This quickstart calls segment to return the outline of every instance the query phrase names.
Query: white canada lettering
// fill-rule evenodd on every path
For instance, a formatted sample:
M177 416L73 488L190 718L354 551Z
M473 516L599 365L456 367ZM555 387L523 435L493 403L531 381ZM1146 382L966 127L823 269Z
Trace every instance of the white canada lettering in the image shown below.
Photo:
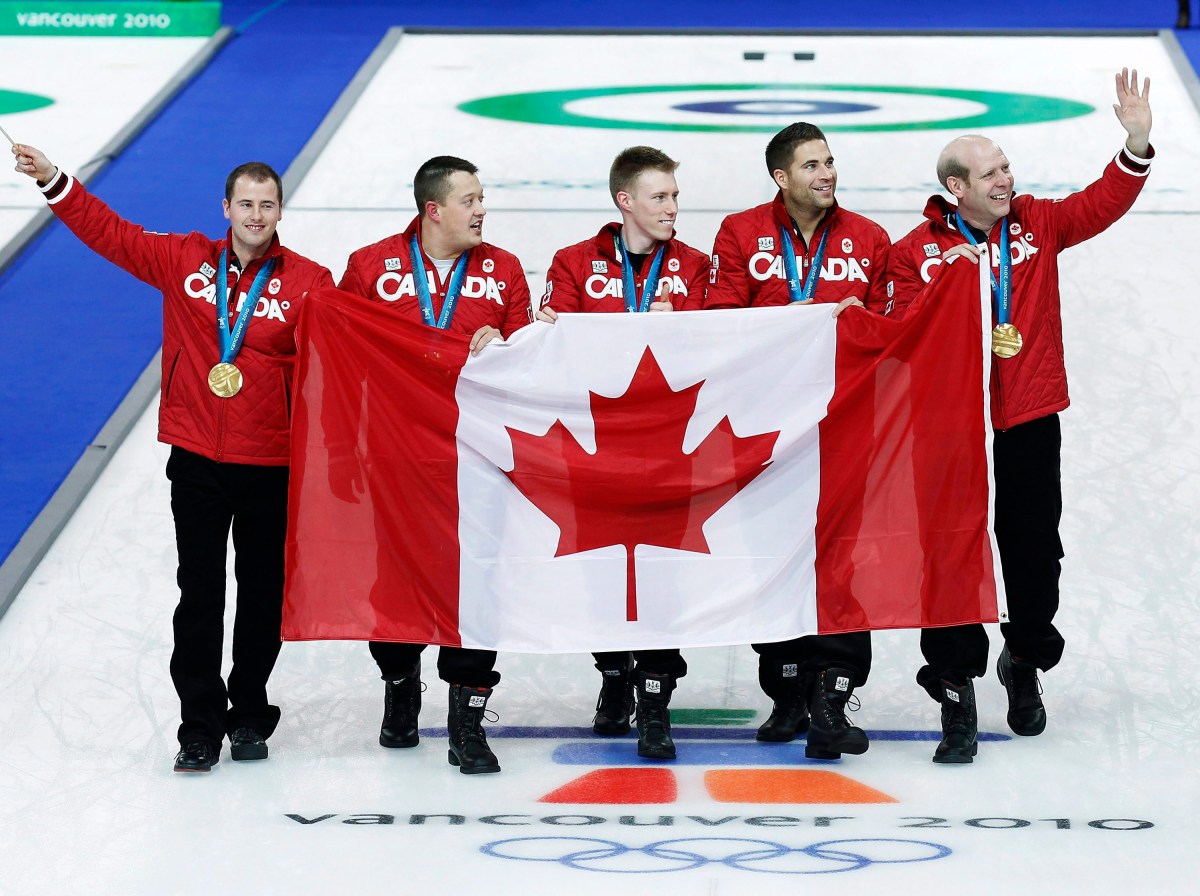
M378 296L385 301L393 302L405 297L416 297L415 281L412 272L401 274L397 272L386 272L377 279L375 288ZM503 305L503 294L506 284L497 281L492 277L466 276L460 294L462 298L482 298ZM435 277L433 271L426 271L426 278L432 295L437 289Z
M503 299L500 292L501 286L491 277L466 276L461 293L462 298L483 298L494 302L499 305L503 305Z
M277 299L265 297L261 297L258 302L253 313L253 317L260 318L264 317L286 323L286 319L283 313L283 308ZM234 313L240 313L248 297L247 292L240 292ZM289 305L285 301L284 306Z
M594 274L585 281L585 288L589 296L595 299L601 299L608 296L619 298L623 298L623 285L620 279L612 278L599 274Z
M1018 265L1037 254L1040 250L1028 240L1028 235L1024 235L1020 239L1010 242L1010 255L1014 266ZM933 270L943 262L941 256L925 260L920 269L920 274L924 282L928 283L932 281ZM990 253L993 268L999 268L999 245L992 244Z
M616 278L612 278L597 274L590 277L585 282L585 290L590 297L599 300L607 297L624 298L623 280ZM660 276L655 293L656 298L666 295L688 296L688 290L686 284L679 275Z
M687 297L688 293L687 288L681 277L677 275L673 275L669 277L664 277L660 279L656 293L656 296L671 295Z
M759 252L752 256L749 262L749 272L756 280L764 281L773 277L785 279L782 258L767 252Z
M386 272L379 277L376 282L376 293L383 301L394 302L403 297L416 297L415 283L412 272L402 274L395 272Z
M866 284L869 280L857 258L829 257L822 266L819 279L830 281L856 281ZM760 282L773 278L786 279L782 256L775 256L765 252L759 252L752 256L748 266L750 275ZM806 276L807 259L797 256L797 272L802 277Z
M209 279L200 273L193 273L184 280L184 289L188 296L195 298L202 298L210 304L215 304L215 285L211 283Z
M194 273L185 278L184 289L187 295L193 298L202 299L209 304L216 305L216 286L200 273ZM260 298L252 316L260 318L264 317L286 323L285 311L290 308L290 302L268 297ZM239 314L247 298L247 292L240 292L234 314Z

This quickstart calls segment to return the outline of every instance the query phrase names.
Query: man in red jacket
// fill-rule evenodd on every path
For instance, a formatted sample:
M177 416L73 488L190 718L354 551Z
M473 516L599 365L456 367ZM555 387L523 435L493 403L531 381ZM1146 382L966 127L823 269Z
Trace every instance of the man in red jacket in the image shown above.
M614 313L700 309L710 258L675 238L678 188L674 173L679 164L660 150L639 145L620 152L610 167L610 193L622 219L605 225L594 237L557 251L551 264L537 319L553 322L559 313ZM635 690L639 756L673 760L677 755L670 728L669 700L678 680L688 669L678 647L652 650L600 652L592 654L603 679L592 727L596 735L619 736L629 732Z
M453 332L472 335L471 350L475 354L496 337L506 338L529 321L530 296L522 265L514 255L483 241L483 190L474 164L456 157L438 156L422 164L413 181L418 214L404 231L352 253L338 288L390 305L400 316ZM500 767L481 727L487 702L501 677L494 670L496 651L442 646L438 659L439 677L449 685L449 761L466 774L500 772ZM378 742L388 748L406 748L418 744L418 717L421 701L420 655L425 645L371 641L370 649L385 682L385 709ZM372 601L386 607L390 595L372 593Z
M228 734L233 760L264 759L281 711L267 702L266 684L280 649L289 446L290 391L296 350L294 332L304 295L313 288L333 285L329 270L281 246L275 231L284 205L281 180L269 166L255 162L239 166L228 176L223 207L231 225L225 239L148 232L120 217L32 146L15 145L16 171L35 177L53 212L91 249L162 292L164 321L159 439L172 446L167 468L176 533L180 598L173 620L175 644L169 669L182 706L176 772L207 772L219 759L221 741ZM221 674L227 542L231 528L236 556L237 603L233 637L233 665L226 685Z
M1125 145L1096 182L1060 201L1013 195L1015 181L1006 156L991 139L966 135L949 143L936 164L939 180L958 204L933 196L925 209L926 220L892 247L888 298L879 307L899 316L947 262L961 256L977 262L983 244L990 247L995 321L991 386L995 493L994 524L1008 600L1009 621L1000 624L1005 641L996 670L1008 693L1008 724L1017 735L1040 735L1047 722L1036 671L1051 669L1062 657L1064 642L1053 621L1059 602L1061 489L1060 480L1061 433L1058 413L1069 405L1064 367L1057 257L1060 252L1103 231L1129 210L1144 184L1154 152L1148 141L1151 124L1148 78L1140 93L1136 71L1116 75L1116 116L1128 135ZM923 630L921 644L926 663L917 674L918 683L942 706L943 739L934 754L934 762L969 763L977 752L975 700L972 679L986 672L988 638L981 624Z
M705 309L720 309L836 302L834 317L851 305L875 304L882 299L890 242L882 226L840 207L835 199L837 172L824 133L811 123L796 122L773 136L766 149L766 168L780 190L772 201L725 218L714 243ZM847 721L844 709L854 689L865 684L872 664L869 631L808 636L780 643L752 645L759 656L759 684L773 701L772 713L756 734L760 741L788 742L807 730L806 756L833 760L843 753L862 754L869 746L865 732ZM825 595L823 599L853 602L853 595Z

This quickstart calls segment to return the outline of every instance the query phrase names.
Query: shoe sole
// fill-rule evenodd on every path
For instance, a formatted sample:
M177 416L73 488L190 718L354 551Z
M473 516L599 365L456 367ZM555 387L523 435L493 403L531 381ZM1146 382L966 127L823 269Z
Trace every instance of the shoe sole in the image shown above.
M961 753L950 754L939 756L935 754L931 761L940 764L968 764L973 762L973 757L977 755L978 751L978 742L972 744L969 753L965 754Z
M638 749L638 756L642 758L660 760L674 760L678 757L676 751L645 751Z
M460 773L469 775L476 774L500 773L501 769L498 763L494 765L475 767L471 767L463 766L458 758L452 750L448 750L448 760L450 765L459 768Z
M821 742L819 734L816 743L813 743L813 736L814 732L810 730L809 735L809 742L806 746L805 754L807 758L828 759L838 759L842 754L863 755L869 749L869 740L861 744L852 743L848 744L839 744L834 741Z
M239 747L231 747L230 756L233 761L249 761L264 760L268 758L268 747L263 743L262 745L251 745Z
M841 758L841 753L815 748L810 746L806 746L805 751L805 756L810 759L831 760L837 760Z

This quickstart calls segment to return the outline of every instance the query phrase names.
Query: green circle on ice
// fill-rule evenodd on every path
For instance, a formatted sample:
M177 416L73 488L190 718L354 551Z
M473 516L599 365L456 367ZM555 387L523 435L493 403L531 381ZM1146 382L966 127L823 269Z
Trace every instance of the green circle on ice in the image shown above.
M741 133L779 131L780 124L747 121L748 115L731 122L640 120L571 111L567 106L600 99L662 95L665 100L670 94L766 91L781 94L824 92L862 94L869 93L894 95L913 101L923 99L970 103L984 108L948 117L886 121L837 122L821 120L820 126L826 132L872 132L946 129L967 130L1070 119L1094 112L1093 106L1064 98L1009 92L883 85L777 83L772 84L672 84L616 86L540 91L489 96L461 103L457 108L473 115L516 122L586 128ZM671 111L670 104L661 111Z
M45 107L53 104L54 100L48 97L34 94L11 91L0 89L0 115L30 111Z

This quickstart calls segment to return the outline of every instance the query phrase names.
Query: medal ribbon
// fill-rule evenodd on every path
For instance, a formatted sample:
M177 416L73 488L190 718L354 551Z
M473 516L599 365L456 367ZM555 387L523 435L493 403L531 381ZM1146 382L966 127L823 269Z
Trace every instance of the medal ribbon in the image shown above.
M453 317L458 299L464 284L469 255L469 250L463 252L455 263L441 313L434 321L433 305L423 258L415 232L410 243L410 254L422 317L426 324L442 330L448 329Z
M1011 294L1011 269L1012 265L1007 217L1002 220L1002 229L1000 237L1000 256L999 260L1000 278L998 283L994 272L989 271L997 316L998 325L1007 325L1010 320ZM978 241L957 210L955 214L958 229L973 246L979 246Z
M791 303L811 301L814 297L825 253L830 230L827 226L819 242L815 255L810 259L808 272L802 286L800 281L793 242L788 229L784 227L780 229L783 254L783 261Z
M623 294L626 312L647 312L657 290L663 255L666 244L661 245L653 258L649 272L644 282L641 300L637 302L634 270L621 236L619 233L614 241L614 248L622 263Z
M217 274L217 290L216 313L218 337L222 363L232 363L240 351L249 322L274 267L274 259L269 259L263 263L253 281L249 292L230 333L228 311L228 283L227 279L228 261L228 247L221 251Z

